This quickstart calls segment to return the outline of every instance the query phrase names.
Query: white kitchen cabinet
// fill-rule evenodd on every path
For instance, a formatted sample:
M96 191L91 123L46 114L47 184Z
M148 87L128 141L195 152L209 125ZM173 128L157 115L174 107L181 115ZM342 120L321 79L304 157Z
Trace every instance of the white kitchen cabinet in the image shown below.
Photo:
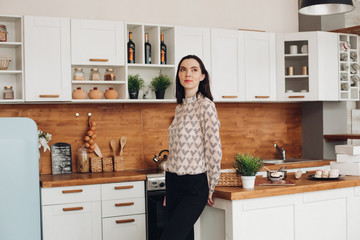
M66 18L42 17L24 16L24 39L25 49L24 53L25 57L25 101L67 101L71 99L71 86L70 75L71 71L70 64L70 19Z
M276 54L275 35L274 33L254 32L248 31L250 32L244 32L245 36L245 52L244 56L239 55L239 58L244 57L245 69L245 101L276 101Z
M241 101L245 100L245 88L244 90L245 72L244 70L245 66L243 55L244 57L244 33L236 30L220 29L211 29L211 48L212 92L215 101Z
M71 19L71 49L72 65L106 65L115 66L124 65L124 22L90 20L80 19Z
M337 33L321 32L300 32L298 33L291 33L277 34L277 98L281 101L335 101L339 100L338 73L338 46ZM289 49L295 49L292 51Z
M175 29L175 65L179 65L178 64L181 58L187 55L195 55L199 57L203 62L210 75L211 75L211 45L210 28L188 27L180 26L176 26Z
M9 64L7 69L0 70L0 103L22 103L24 100L24 93L23 54L23 18L20 16L16 16L0 15L0 25L5 25L8 33L6 42L0 42L0 60L11 60ZM12 86L14 93L14 99L3 99L3 91L5 86Z
M103 221L103 240L119 240L117 239L146 240L145 214L139 214L141 215L121 216L122 217L104 218Z
M100 190L100 185L89 185L87 186L61 187L53 188L42 188L41 192L42 196L42 206L43 240L55 240L72 239L76 240L81 239L101 240L101 213Z

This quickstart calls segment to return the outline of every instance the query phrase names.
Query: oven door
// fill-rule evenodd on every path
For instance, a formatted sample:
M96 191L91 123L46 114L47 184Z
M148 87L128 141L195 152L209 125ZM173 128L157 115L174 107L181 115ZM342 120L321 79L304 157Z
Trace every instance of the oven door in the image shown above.
M166 211L164 205L163 207L163 202L165 194L165 190L160 190L158 191L148 191L147 194L147 224L148 236L148 240L157 240L159 239L166 224Z

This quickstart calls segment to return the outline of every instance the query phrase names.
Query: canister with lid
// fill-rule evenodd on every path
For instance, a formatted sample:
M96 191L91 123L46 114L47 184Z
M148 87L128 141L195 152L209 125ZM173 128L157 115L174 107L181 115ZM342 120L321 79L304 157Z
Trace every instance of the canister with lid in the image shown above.
M99 72L99 69L97 68L92 68L91 71L90 76L90 80L97 81L101 80L101 76Z
M74 71L74 75L73 80L85 80L85 75L82 68L75 68Z
M14 99L14 92L12 86L4 86L3 98L6 99Z
M5 25L0 25L0 42L7 42L7 30Z
M116 76L113 68L108 68L110 69L106 69L106 71L104 75L104 80L112 81L116 80Z

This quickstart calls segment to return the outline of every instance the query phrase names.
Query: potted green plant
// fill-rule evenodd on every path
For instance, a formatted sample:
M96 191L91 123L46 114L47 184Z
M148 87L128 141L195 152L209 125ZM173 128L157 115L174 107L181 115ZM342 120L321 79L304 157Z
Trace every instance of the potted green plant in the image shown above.
M158 99L164 99L165 91L168 87L172 84L169 77L160 73L159 75L153 78L150 84L150 86L155 92L157 100Z
M145 84L143 79L138 75L140 74L135 74L137 75L128 75L128 90L130 98L131 99L136 99L138 98L138 94L140 90L144 88Z
M242 183L244 189L253 189L255 184L255 180L256 174L263 166L263 162L259 157L255 157L249 154L250 153L244 154L236 153L238 154L235 154L233 166L235 169L237 174L241 175Z

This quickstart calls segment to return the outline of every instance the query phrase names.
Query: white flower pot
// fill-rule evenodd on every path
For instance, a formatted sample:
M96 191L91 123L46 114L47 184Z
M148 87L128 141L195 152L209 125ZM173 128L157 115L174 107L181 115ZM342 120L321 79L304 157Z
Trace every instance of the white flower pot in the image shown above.
M256 176L241 176L242 181L242 185L244 189L254 189L255 181Z

